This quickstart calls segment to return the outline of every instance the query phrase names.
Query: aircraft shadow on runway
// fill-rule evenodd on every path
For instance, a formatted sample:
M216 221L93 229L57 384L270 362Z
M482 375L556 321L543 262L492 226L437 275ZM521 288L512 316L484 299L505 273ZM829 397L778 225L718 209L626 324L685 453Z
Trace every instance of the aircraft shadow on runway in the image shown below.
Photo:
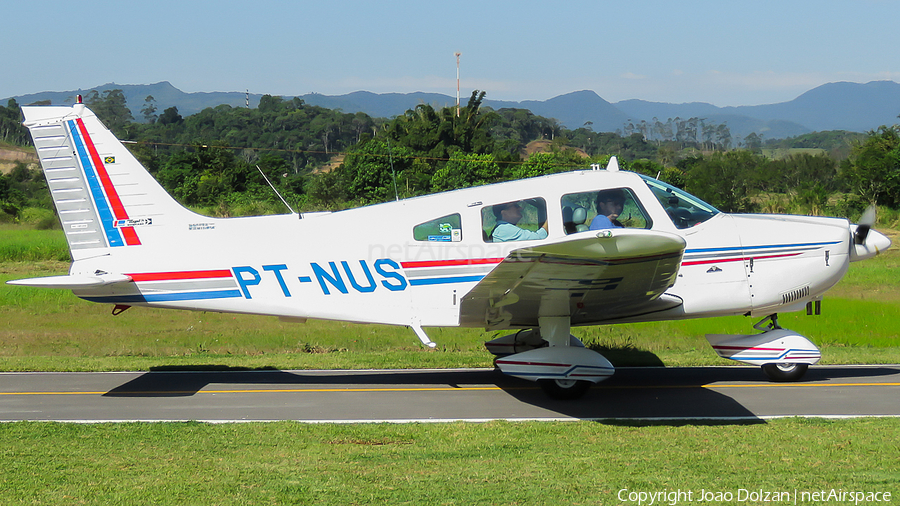
M352 371L213 370L197 371L153 370L103 394L108 397L176 397L191 396L208 387L225 390L256 389L270 389L274 390L314 388L332 389L385 388L446 387L455 388L495 386L520 402L557 413L561 416L592 420L625 419L641 424L690 419L708 423L765 423L730 395L703 387L716 382L758 384L766 379L758 368L732 367L663 368L659 367L639 368L619 368L612 378L591 388L582 399L566 401L549 399L534 383L510 377L494 370ZM811 368L803 381L815 381L883 376L897 373L896 368L837 368L824 366Z

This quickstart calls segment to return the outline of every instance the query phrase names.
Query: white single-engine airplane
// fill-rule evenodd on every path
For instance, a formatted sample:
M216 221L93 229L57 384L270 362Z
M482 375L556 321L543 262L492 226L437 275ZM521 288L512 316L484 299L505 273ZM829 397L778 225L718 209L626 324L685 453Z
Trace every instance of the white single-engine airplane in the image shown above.
M610 362L569 334L572 326L739 315L764 317L751 335L707 335L719 356L760 366L772 380L794 381L821 358L819 349L803 336L778 326L776 313L816 308L824 293L842 278L851 262L871 257L891 246L888 237L870 229L875 215L866 216L858 226L837 218L727 214L682 191L653 178L619 170L614 157L605 170L578 171L459 190L337 212L217 219L194 214L176 202L85 105L22 107L73 257L69 275L9 281L17 285L69 289L85 300L116 305L113 314L134 306L271 315L301 321L309 318L409 326L426 345L434 347L422 327L458 326L518 330L486 344L503 373L539 382L549 396L578 398L589 386L614 374Z

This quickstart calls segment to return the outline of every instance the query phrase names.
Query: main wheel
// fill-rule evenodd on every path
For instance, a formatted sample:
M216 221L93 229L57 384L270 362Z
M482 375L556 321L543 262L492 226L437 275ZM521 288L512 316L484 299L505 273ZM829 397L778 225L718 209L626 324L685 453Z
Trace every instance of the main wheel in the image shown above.
M576 399L584 395L587 390L591 386L591 382L582 380L548 379L542 379L537 382L547 395L552 398L565 400Z
M808 364L802 363L779 363L775 364L766 364L762 366L763 372L768 376L770 380L778 382L784 382L797 381L807 372Z

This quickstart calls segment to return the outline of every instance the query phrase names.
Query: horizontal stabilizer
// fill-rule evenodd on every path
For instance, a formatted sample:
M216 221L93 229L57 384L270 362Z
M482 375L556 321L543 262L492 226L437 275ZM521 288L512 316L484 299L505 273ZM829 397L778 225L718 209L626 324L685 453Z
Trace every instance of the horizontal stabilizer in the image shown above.
M46 288L73 289L79 289L99 287L122 283L127 283L133 281L130 276L119 274L104 274L95 276L85 275L71 275L34 278L7 281L7 284L13 285Z

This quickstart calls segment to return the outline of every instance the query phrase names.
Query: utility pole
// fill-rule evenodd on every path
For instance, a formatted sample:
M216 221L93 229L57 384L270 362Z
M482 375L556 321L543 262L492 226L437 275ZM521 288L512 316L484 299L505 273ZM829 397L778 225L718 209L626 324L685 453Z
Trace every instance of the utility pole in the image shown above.
M459 69L461 52L455 52L457 71L457 101L456 99L457 117L461 116L460 115L460 86Z

